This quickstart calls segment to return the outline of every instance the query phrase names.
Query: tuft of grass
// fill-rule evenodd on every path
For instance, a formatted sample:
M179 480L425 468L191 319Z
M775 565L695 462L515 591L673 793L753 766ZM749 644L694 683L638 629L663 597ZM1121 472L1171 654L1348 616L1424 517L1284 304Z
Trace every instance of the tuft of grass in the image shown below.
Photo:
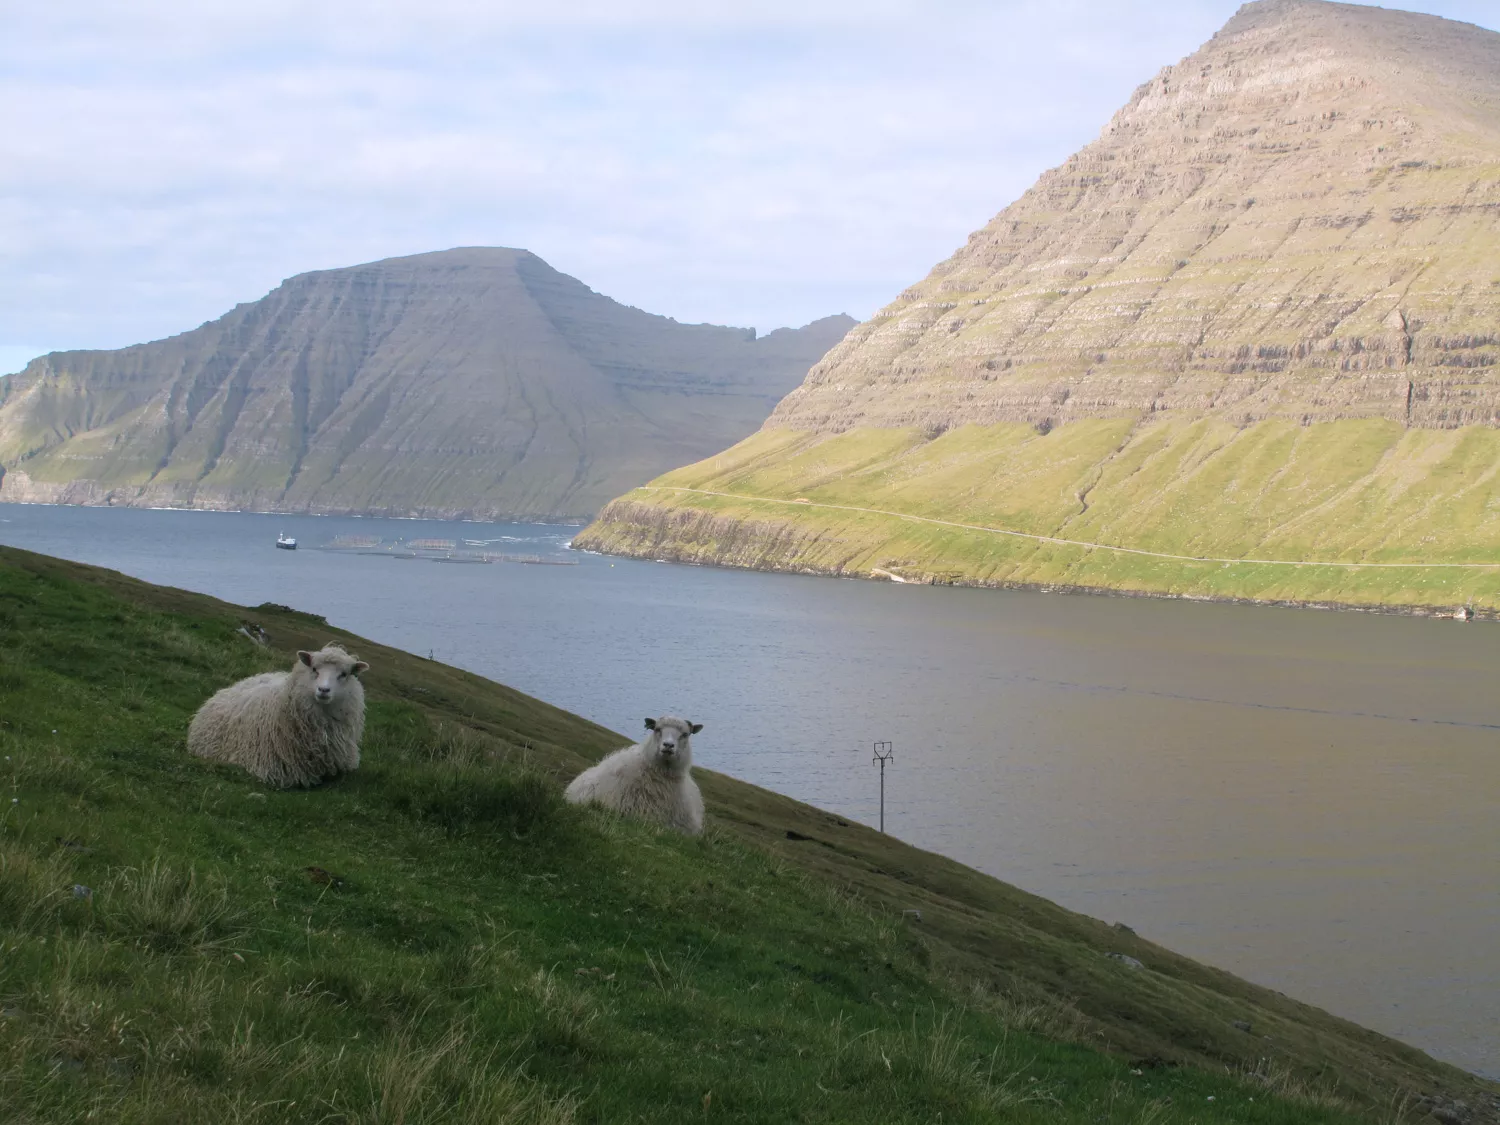
M986 1056L962 1031L962 1010L929 1012L924 1020L912 1017L909 1027L893 1039L891 1056L898 1061L893 1066L906 1065L926 1083L939 1088L968 1091L970 1099L992 1111L999 1112L1030 1102L1055 1104L1057 1100L1047 1085L1040 1085L1027 1072L1030 1060L1007 1059L1008 1069L1001 1065L1000 1048L994 1048Z
M583 988L563 978L555 968L541 967L522 981L519 991L533 1002L535 1007L531 1030L532 1043L539 1050L555 1053L580 1055L591 1054L601 1048L597 1025L605 1011L598 999Z
M1049 1039L1072 1043L1085 1043L1099 1040L1099 1030L1071 999L1051 994L1020 981L1002 990L984 982L971 982L969 989L969 1003L977 1009L991 1014L1009 1028L1041 1035Z
M664 995L681 994L690 995L694 992L693 979L697 968L709 946L704 945L694 949L678 952L644 950L644 956L653 981L657 987Z
M14 809L0 813L0 916L9 920L9 925L15 932L28 935L44 932L50 928L71 896L74 864L66 853L55 851L46 853L15 840L7 830L14 815Z
M194 869L179 871L155 856L148 865L139 868L127 867L115 871L98 890L75 884L76 895L91 905L95 923L108 933L157 951L207 953L224 950L247 932L230 903L227 887L220 879L201 880Z
M1309 1107L1347 1111L1355 1109L1348 1098L1340 1095L1336 1086L1326 1078L1314 1078L1298 1072L1283 1061L1272 1057L1262 1057L1247 1065L1242 1065L1234 1070L1236 1076L1266 1091L1276 1097Z
M558 836L567 809L555 784L536 773L504 774L482 766L445 761L423 770L398 771L406 775L389 792L389 805L396 812L439 827L451 834L482 832L522 839L539 839Z
M400 1125L437 1120L460 1125L571 1125L577 1118L578 1101L571 1095L548 1096L517 1064L496 1059L494 1048L487 1050L475 1042L475 1028L458 1023L435 1041L424 1043L402 1034L376 1051L367 1068L370 1099L367 1111L354 1119L374 1125Z

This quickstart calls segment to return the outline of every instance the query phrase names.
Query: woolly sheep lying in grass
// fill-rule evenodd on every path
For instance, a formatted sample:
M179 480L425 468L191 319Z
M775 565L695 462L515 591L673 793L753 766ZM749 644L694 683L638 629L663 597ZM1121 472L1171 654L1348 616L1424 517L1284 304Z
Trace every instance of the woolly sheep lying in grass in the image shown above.
M365 709L363 688L357 676L369 667L332 642L317 652L300 651L292 671L267 673L245 679L216 693L199 709L190 725L187 742L191 754L240 766L274 788L309 786L357 768Z
M702 730L702 724L695 724L672 715L644 721L649 734L642 742L614 752L575 778L565 790L565 799L571 804L595 803L620 813L649 820L692 836L702 832L704 811L701 794L691 775L690 736Z

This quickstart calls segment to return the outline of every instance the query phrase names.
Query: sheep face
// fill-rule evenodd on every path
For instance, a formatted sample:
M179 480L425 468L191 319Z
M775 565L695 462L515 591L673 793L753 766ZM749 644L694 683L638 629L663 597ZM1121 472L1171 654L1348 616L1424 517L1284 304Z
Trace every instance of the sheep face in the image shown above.
M333 704L342 694L347 692L351 678L356 677L369 667L366 662L356 660L340 647L330 645L317 652L298 651L299 663L309 670L313 698L319 704L326 706Z
M645 727L652 732L645 744L646 755L664 769L673 772L684 771L691 766L690 736L702 730L702 724L696 724L671 715L656 719L646 718Z

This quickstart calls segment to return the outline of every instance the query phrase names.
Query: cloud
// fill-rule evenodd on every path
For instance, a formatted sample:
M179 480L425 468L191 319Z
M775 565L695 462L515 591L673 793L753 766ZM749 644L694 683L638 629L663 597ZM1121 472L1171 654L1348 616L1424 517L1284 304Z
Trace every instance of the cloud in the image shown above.
M117 346L186 329L265 292L291 273L455 245L521 245L612 297L681 319L775 327L840 311L864 317L919 277L1049 167L1089 140L1138 83L1192 50L1230 16L1238 0L1072 0L923 4L888 0L733 3L563 1L546 5L468 2L192 4L79 2L12 9L0 51L0 105L6 106L8 158L0 167L0 345ZM1438 13L1478 20L1480 1L1426 4Z

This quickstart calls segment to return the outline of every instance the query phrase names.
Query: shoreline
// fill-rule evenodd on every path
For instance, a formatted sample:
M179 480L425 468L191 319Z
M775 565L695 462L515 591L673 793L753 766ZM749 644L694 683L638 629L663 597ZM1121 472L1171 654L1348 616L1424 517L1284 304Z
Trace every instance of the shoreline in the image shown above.
M959 576L928 574L913 576L897 574L892 567L873 567L866 573L808 566L753 565L652 554L643 554L578 546L576 538L566 549L600 556L701 567L904 585L1014 591L1054 595L1152 599L1334 612L1348 612L1475 622L1500 621L1500 611L1470 606L1470 617L1460 619L1452 606L1427 604L1353 603L1330 600L1264 599L1223 595L1179 593L1076 584L974 579Z

